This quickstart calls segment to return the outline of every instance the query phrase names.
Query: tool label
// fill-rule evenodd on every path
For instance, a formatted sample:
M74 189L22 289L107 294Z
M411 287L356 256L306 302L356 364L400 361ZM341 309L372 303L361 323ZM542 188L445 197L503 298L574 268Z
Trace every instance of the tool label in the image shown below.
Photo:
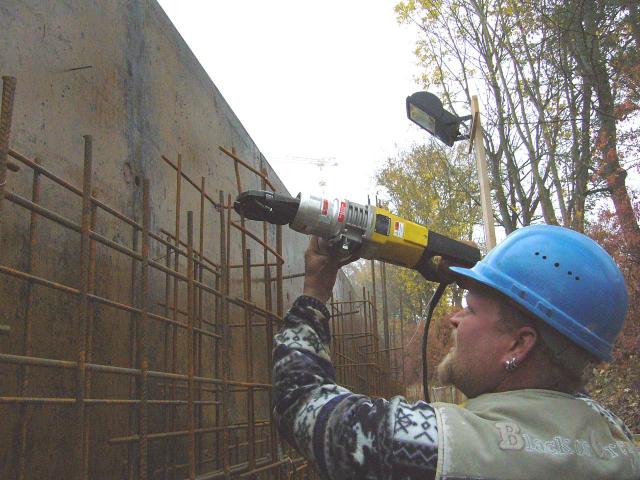
M323 199L322 202L321 214L324 216L325 216L328 214L329 202L327 199Z
M340 207L338 217L338 221L339 223L343 223L345 219L346 203L345 201L341 201L340 203Z
M404 238L404 223L402 222L397 221L395 222L394 223L394 235L400 238Z

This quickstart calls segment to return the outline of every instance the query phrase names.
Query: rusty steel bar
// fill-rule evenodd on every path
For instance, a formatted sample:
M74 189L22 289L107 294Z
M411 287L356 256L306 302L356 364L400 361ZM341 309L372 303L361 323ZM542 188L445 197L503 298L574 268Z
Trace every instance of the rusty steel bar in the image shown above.
M138 416L138 427L140 438L139 447L139 474L141 479L146 480L148 476L148 458L149 454L148 447L148 406L149 396L148 373L148 327L149 293L149 252L150 248L149 241L150 219L150 183L148 178L143 178L143 216L142 243L141 282L141 314L137 320L137 343L136 347L138 359L138 367L140 371L138 392L140 396Z
M173 270L177 273L179 269L180 225L181 199L182 169L182 156L178 154L176 170L176 189L175 212L175 229L174 238L175 242ZM175 373L177 366L177 341L178 331L176 325L172 329L171 356L171 364L170 371ZM177 321L178 310L179 306L179 286L177 277L173 277L173 320ZM169 447L170 453L170 465L175 468L176 460L176 447L175 438L171 438ZM170 430L176 430L176 424L177 408L170 408ZM175 400L175 389L172 390L171 400Z
M128 338L129 342L129 365L139 367L138 356L138 328L137 321L139 313L130 310L128 320L129 334ZM140 289L135 287L138 285L138 275L137 260L134 258L130 258L130 267L129 304L133 306L137 309L140 305L139 293ZM136 444L131 444L127 446L127 476L128 480L134 480L139 475L140 469L140 462L136 455ZM139 419L140 411L135 409L128 409L128 415L129 421L128 426L131 431L140 430ZM130 378L128 383L129 393L129 397L133 397L140 386L140 378L134 376ZM132 231L132 239L131 246L133 251L137 252L139 239L139 231L134 227Z
M44 279L44 278L33 275L5 266L0 265L0 273L12 276L31 282L68 293L74 295L80 295L80 290L66 285ZM141 309L89 293L87 296L91 301L99 303L132 313L141 314ZM187 325L183 323L164 316L147 312L148 318L164 322L173 326L187 329ZM220 339L221 335L211 332L199 329L195 329L200 334L214 338Z
M358 355L358 351L356 347L356 339L351 336L344 339L350 341L350 352L352 356L357 357ZM348 320L349 321L350 331L349 333L355 333L355 319L353 314L349 311L344 313ZM357 378L358 372L357 368L353 368L351 372L353 382L355 385L355 378ZM351 289L350 291L349 289L348 294L349 301L353 301ZM348 307L343 305L343 310Z
M16 82L16 77L4 76L2 78L3 83L0 114L0 218L2 218L2 207L5 187L7 180L7 157L9 149L9 144L12 121ZM0 222L0 238L2 235L2 225Z
M75 361L50 359L41 357L30 357L0 353L0 361L7 363L19 365L26 365L51 368L74 369L78 369L78 363ZM200 383L205 383L217 385L223 385L225 384L239 387L259 389L270 389L272 384L257 382L248 382L233 380L227 380L215 378L194 376L194 381ZM107 365L86 363L86 369L92 371L115 374L130 375L141 375L140 369ZM188 376L184 374L148 370L147 373L149 377L181 381L188 381Z
M193 211L187 211L187 240L188 244L187 273L188 280L187 287L187 304L188 316L187 345L188 397L188 410L187 415L188 419L189 441L188 453L189 465L189 476L190 480L195 480L196 474L196 459L195 450L196 446L194 396L194 383L193 379L195 375L194 356L194 346L195 342L194 331L194 284L193 241Z
M266 265L263 261L262 263L254 263L249 266L252 268L262 267L269 266L275 266L278 264L274 262L270 263L266 263ZM240 269L244 268L244 264L233 264L229 266L232 269Z
M163 364L165 371L169 371L170 361L170 350L169 343L172 328L170 324L165 323L164 327L163 344ZM169 313L169 309L171 282L171 277L165 274L164 305L164 316L168 317ZM170 457L170 446L168 441L165 441L163 450L164 470L164 480L168 480ZM167 268L170 268L172 246L167 242L166 247L165 264ZM164 415L162 421L164 431L169 430L169 422L168 415ZM170 401L167 397L167 388L163 389L163 399Z
M283 280L298 278L304 277L305 273L303 272L299 273L283 275L282 277L282 281ZM276 278L272 278L272 281L276 281L278 280L277 277ZM274 264L269 264L272 265Z
M387 288L386 269L386 263L382 261L381 266L381 281L382 297L384 341L385 351L387 351L387 364L391 367L391 356L389 350L391 347L390 330L389 325L388 302Z
M11 171L15 173L19 172L21 168L20 167L19 165L15 163L8 159L8 156L7 159L7 163L6 161L7 170Z
M400 317L400 340L402 348L401 351L402 380L402 385L405 386L406 384L405 357L405 350L404 327L404 321L403 314L404 316L403 295L400 291L399 303Z
M253 347L252 324L252 310L251 306L252 300L252 278L250 264L251 266L251 250L245 249L243 257L243 262L245 266L243 273L243 293L247 303L244 309L245 331L244 339L245 341L246 381L249 383L253 381ZM255 469L255 428L253 423L254 419L254 390L250 387L247 392L247 414L248 428L247 433L248 441L248 461L250 469Z
M235 152L233 147L231 152L224 147L219 145L219 150L226 154L228 156L232 158L236 164L240 164L263 179L266 184L275 192L276 190L272 183L259 171L238 157ZM238 193L242 192L241 186L238 182ZM237 165L236 170L237 172Z
M347 316L351 318L353 318L352 316L356 314L360 313L360 310L354 310L346 312L342 312L338 315L343 316ZM337 315L339 314L331 314L331 316Z
M204 239L205 209L206 179L202 175L200 185L199 234L199 261L204 260ZM203 335L197 335L195 350L195 369L198 376L202 376L202 365ZM194 292L196 295L197 313L195 314L198 322L198 327L202 329L204 311L203 306L203 296L204 292L199 287ZM202 400L202 389L196 391L196 398L194 402L195 407L195 422L196 428L202 427L202 409L200 405L195 402ZM202 467L203 457L202 438L197 435L195 448L197 457L195 460L198 469ZM204 283L204 272L202 267L198 263L197 273L199 283ZM192 255L195 269L196 263L196 256Z
M242 232L242 234L248 236L260 244L270 252L277 258L279 262L284 263L283 257L274 249L270 245L265 245L263 241L256 235L247 230L244 225L231 221L230 225L236 228Z
M282 319L275 314L260 307L256 304L239 297L229 297L228 301L243 308L246 307L251 308L255 314L262 316L264 318L279 321Z
M22 350L23 355L27 356L31 355L32 345L33 311L33 286L32 282L26 282L23 295L24 317L24 330ZM21 406L19 414L19 442L18 465L18 480L23 480L26 478L27 434L27 410L26 406ZM33 272L35 268L34 252L37 246L37 237L38 215L34 212L30 212L29 235L29 241L27 253L27 263L29 272ZM17 372L18 384L18 396L23 397L29 388L29 373L27 365L19 367ZM34 170L32 182L32 202L36 204L40 202L41 183L40 174ZM35 163L39 163L38 158Z
M95 312L94 303L89 301L87 307L87 319L86 338L85 342L86 348L86 361L90 363L92 360L93 349L92 351L93 333ZM87 290L88 294L92 293L95 289L96 259L96 242L90 239L89 242L89 267L87 285ZM91 421L90 415L85 415L85 423L84 428L86 441L85 442L85 451L83 456L85 463L83 468L85 472L89 472ZM95 204L90 203L90 223L89 227L90 231L95 230L97 221L97 209ZM88 370L85 374L85 395L90 397L91 391L91 374Z
M195 258L194 261L202 268L207 270L215 275L220 275L219 268L220 270L220 265L216 264L215 262L203 255L202 249L196 253L202 258L200 259ZM168 237L175 242L175 236L166 230L161 228L160 232ZM186 242L179 240L179 244L186 248L187 246ZM180 250L179 252L184 256L188 255L186 251ZM211 266L207 266L204 262L208 263Z
M89 309L90 302L89 297L90 253L91 197L92 169L92 139L91 135L84 135L83 193L81 239L80 268L80 306L78 314L76 331L79 337L78 342L78 357L76 391L77 407L78 446L75 454L79 454L78 477L83 480L88 479L88 433L86 428L84 399L86 395L86 346Z
M140 405L143 401L150 405L187 405L188 402L184 400L151 400L129 399L115 399L93 398L85 398L85 403L87 406L94 405ZM1 396L0 403L11 404L77 404L77 398L53 397L13 397ZM202 400L194 402L203 405L218 405L222 402Z
M222 376L224 380L222 387L222 428L222 462L224 475L228 477L230 470L230 456L229 452L230 436L229 431L226 427L230 424L229 420L230 414L230 397L228 385L230 378L230 364L229 360L230 344L230 338L228 325L229 321L229 313L230 271L229 267L230 259L230 234L231 210L227 207L225 219L225 212L222 208L220 211L220 260L222 267L222 282L223 288L221 324L221 329L223 340L221 343L222 348L221 352L222 358ZM220 205L225 204L224 199L224 194L220 190ZM228 194L226 206L231 207L231 196Z
M194 430L196 434L210 433L220 430L243 430L247 428L247 423L240 423L219 427L205 427ZM149 440L156 440L169 437L183 437L191 435L191 431L188 429L186 430L172 431L168 432L152 433L148 435ZM114 445L135 442L139 442L139 435L128 435L130 436L112 438L108 440L109 444ZM264 427L268 426L271 422L270 420L257 420L255 425Z
M225 279L224 276L225 270L224 265L226 241L224 203L224 195L222 191L219 191L219 200L217 209L218 213L219 229L219 262L221 275L216 277L216 288L222 292L223 296L215 298L215 325L218 331L222 332L223 298L227 296L224 292ZM216 343L214 353L214 376L222 377L221 372L223 359L221 357L224 351L224 340ZM219 431L215 435L216 445L216 467L220 468L222 464L222 457L221 452L223 441ZM220 426L221 422L220 413L220 409L216 409L215 416L215 426ZM222 406L224 402L220 402Z
M15 193L9 191L5 191L4 196L12 202L37 213L68 228L81 233L82 227L62 216L46 208L36 204ZM94 231L89 231L90 238L99 242L104 245L139 261L142 260L141 255L133 250L117 243ZM157 262L150 259L149 265L171 276L176 280L187 281L186 275L180 273L176 270L172 270ZM197 284L202 288L216 295L222 294L205 285ZM177 253L182 252L178 249L174 249Z
M219 204L216 203L210 196L203 192L199 186L180 169L178 169L178 165L174 164L170 159L163 155L160 157L167 163L175 170L189 183L210 202L215 208L219 208ZM180 154L178 157L178 163L180 163Z
M271 266L277 266L277 261L274 265L269 263L269 251L265 248L263 249L265 310L269 312L273 311L272 287L271 282ZM266 346L265 356L268 360L270 365L272 362L271 351L274 334L273 323L270 318L266 318L265 325L266 326L265 333L265 348ZM272 461L275 461L277 457L277 432L274 424L271 424L269 431L269 454ZM269 244L269 227L267 222L263 222L263 240L265 244ZM263 175L261 186L263 190L266 190L266 183L265 178L269 177L267 170L263 167L261 171ZM269 388L267 397L269 406L273 405L273 392ZM272 370L269 365L267 368L267 382L272 384Z

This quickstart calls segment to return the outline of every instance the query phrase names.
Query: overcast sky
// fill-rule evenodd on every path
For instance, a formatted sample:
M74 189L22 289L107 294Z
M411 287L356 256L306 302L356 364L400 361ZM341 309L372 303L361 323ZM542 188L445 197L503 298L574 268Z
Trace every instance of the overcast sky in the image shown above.
M327 196L342 196L365 203L368 195L375 196L374 172L388 157L424 138L424 134L405 117L405 97L419 89L413 78L419 73L413 52L416 38L415 30L397 24L393 10L396 0L327 0L320 2L297 0L208 0L158 0L163 8L260 149L293 194L301 190L320 193L319 180L324 176ZM321 171L317 166L292 157L315 159L334 159L338 167L326 167Z

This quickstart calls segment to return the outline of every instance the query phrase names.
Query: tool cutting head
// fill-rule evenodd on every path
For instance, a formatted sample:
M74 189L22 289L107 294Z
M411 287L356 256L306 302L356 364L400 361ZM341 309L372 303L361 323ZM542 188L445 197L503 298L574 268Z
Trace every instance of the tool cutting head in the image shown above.
M274 224L283 225L291 223L295 217L300 203L299 198L295 198L288 195L277 194L267 191L253 190L249 190L238 195L237 199L234 203L234 210L239 214L251 220L265 221Z

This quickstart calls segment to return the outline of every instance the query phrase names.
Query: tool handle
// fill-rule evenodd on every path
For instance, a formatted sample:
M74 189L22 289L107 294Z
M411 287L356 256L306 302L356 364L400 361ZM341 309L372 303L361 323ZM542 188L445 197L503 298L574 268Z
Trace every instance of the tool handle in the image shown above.
M428 235L428 242L421 258L414 268L427 280L440 282L441 280L437 273L436 267L432 259L436 256L444 257L452 261L452 263L465 267L471 267L481 259L481 253L478 248L445 236L429 230Z
M425 250L425 254L429 254L430 257L437 256L445 257L464 267L471 267L481 259L481 252L477 247L455 240L430 230L428 236L427 248Z

